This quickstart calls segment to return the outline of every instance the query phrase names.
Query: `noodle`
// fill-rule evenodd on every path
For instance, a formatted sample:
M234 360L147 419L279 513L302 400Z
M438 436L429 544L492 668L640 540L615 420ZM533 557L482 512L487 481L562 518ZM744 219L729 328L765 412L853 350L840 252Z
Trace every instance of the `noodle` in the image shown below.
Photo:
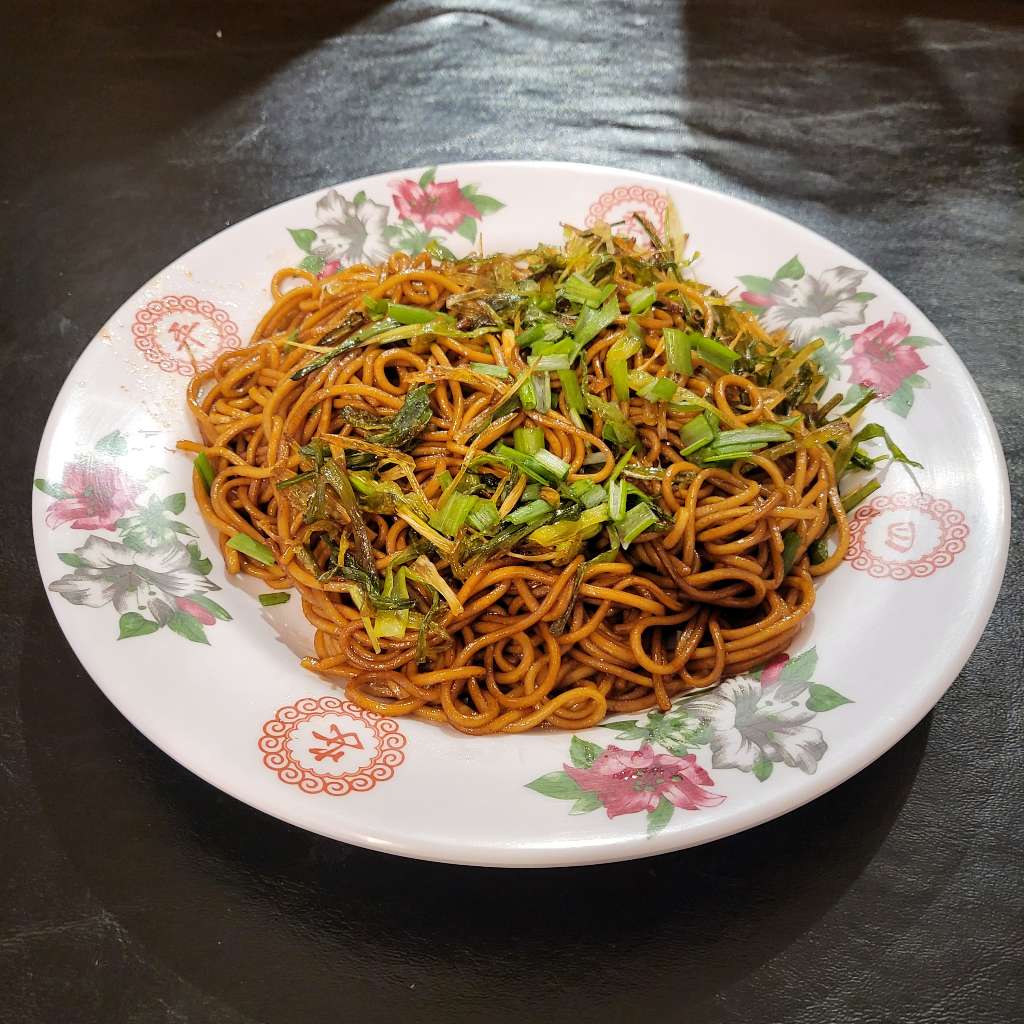
M274 590L293 587L316 634L306 668L344 681L349 700L380 715L413 715L475 735L550 727L579 730L618 712L669 708L674 697L756 667L788 648L815 603L813 579L841 563L850 538L836 468L849 454L849 423L822 434L815 402L826 381L812 359L704 286L684 277L657 237L647 249L599 227L587 232L568 230L565 248L465 260L395 254L382 266L349 266L323 281L292 267L273 275L272 301L246 349L224 353L188 386L188 403L203 440L178 446L206 457L214 475L208 487L197 465L193 483L201 512L219 536L227 572L253 575ZM597 332L581 345L584 321L601 317Z

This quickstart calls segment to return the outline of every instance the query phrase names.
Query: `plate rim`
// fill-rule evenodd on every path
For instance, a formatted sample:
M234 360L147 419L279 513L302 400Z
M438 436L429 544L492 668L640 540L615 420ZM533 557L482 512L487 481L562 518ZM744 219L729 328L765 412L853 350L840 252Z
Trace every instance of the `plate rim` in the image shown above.
M999 497L985 505L997 544L983 551L988 573L983 595L957 631L956 651L948 656L938 676L919 677L910 699L898 716L882 718L865 736L846 741L840 755L817 773L803 778L799 787L769 792L758 802L655 836L603 836L590 843L576 840L555 845L479 845L467 841L407 838L402 843L345 827L332 834L243 792L244 788L209 776L174 741L140 728L102 681L103 659L90 648L80 652L65 630L62 616L68 613L46 587L41 555L47 535L39 526L39 517L30 510L37 567L57 624L71 650L93 682L126 720L167 756L195 776L259 812L323 837L377 851L425 861L488 867L567 867L637 859L685 849L742 832L803 806L845 782L891 749L937 705L975 650L998 599L1008 560L1011 512L1008 469L998 431L985 399L954 345L899 287L849 250L802 223L750 199L675 178L620 167L568 161L520 160L457 160L440 163L437 167L483 171L493 168L543 172L552 170L621 176L628 180L701 194L752 209L789 229L793 228L864 267L894 290L908 309L942 339L978 412L978 433L994 457ZM385 175L412 176L423 168L414 167L373 172L297 194L256 211L210 235L178 255L128 295L97 329L68 371L49 412L37 449L35 475L46 461L78 369L109 324L166 269L265 214L297 200Z

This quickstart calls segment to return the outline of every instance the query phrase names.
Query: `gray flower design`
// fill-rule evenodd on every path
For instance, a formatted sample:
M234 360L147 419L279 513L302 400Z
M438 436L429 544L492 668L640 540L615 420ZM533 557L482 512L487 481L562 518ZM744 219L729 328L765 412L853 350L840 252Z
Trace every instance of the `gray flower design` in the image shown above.
M779 682L764 687L757 679L738 677L724 683L707 696L690 702L688 709L707 725L711 733L712 764L716 768L737 768L746 772L753 771L758 761L782 762L812 775L828 747L821 732L806 724L816 715L797 699L807 688L807 683Z
M387 224L389 208L362 196L357 196L355 201L348 201L338 190L330 189L316 204L316 237L309 251L327 262L337 259L343 266L361 262L378 263L384 261L392 252Z
M858 290L866 272L840 266L825 270L818 276L805 273L797 279L778 279L773 282L771 294L767 296L758 296L756 304L761 306L760 320L767 331L785 330L798 344L810 341L829 328L840 328L863 323L865 307L870 298L862 298Z
M119 613L149 611L159 623L172 614L172 607L163 598L177 599L219 589L194 566L188 548L175 540L156 548L135 550L124 544L91 536L85 544L74 551L74 571L51 583L49 589L60 594L73 604L99 608L112 603Z

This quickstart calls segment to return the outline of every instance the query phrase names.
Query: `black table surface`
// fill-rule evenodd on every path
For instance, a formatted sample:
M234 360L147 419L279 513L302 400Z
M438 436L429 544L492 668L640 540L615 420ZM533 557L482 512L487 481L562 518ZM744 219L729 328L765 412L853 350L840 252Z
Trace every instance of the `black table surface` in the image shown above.
M387 857L316 837L262 815L191 776L133 729L91 683L56 626L36 571L28 515L32 463L45 418L62 379L104 320L144 280L205 237L281 199L374 171L464 159L529 158L590 161L661 173L749 199L810 225L874 266L927 312L963 357L996 417L1020 508L1024 441L1022 227L1024 9L1009 3L783 3L506 0L429 0L323 5L105 0L61 5L41 1L5 4L0 81L3 432L0 733L0 1020L22 1023L511 1021L1002 1022L1021 1019L1024 1002L1024 801L1022 797L1022 563L1018 528L999 605L972 659L936 709L886 756L835 791L778 821L701 848L623 865L529 872L458 868Z

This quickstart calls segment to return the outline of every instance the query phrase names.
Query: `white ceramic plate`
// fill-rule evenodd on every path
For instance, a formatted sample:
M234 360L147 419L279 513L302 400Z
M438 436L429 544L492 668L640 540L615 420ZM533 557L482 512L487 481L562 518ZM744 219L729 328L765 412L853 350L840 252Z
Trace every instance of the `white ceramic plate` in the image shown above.
M750 204L693 186L625 171L579 165L496 162L396 172L354 181L286 202L224 231L171 264L129 299L89 345L58 396L40 446L34 502L35 541L40 569L59 623L86 669L129 720L178 762L226 792L274 816L324 835L382 851L459 863L525 866L582 864L644 856L706 842L766 821L827 791L885 752L936 703L970 655L993 606L1009 544L1006 470L990 415L954 350L911 302L853 256L799 225ZM194 507L189 459L173 450L177 438L195 436L184 403L190 351L202 362L244 343L268 303L268 282L275 269L301 261L317 271L336 261L379 260L395 247L420 248L429 235L464 253L480 233L489 252L560 240L560 223L616 222L638 208L661 225L671 197L701 258L694 272L724 291L736 290L772 329L785 325L799 339L826 338L825 358L842 390L868 380L889 397L874 415L926 469L890 468L883 486L854 516L854 541L848 562L821 583L815 611L786 662L726 683L699 703L573 736L555 732L473 739L417 720L372 718L345 702L344 693L298 666L312 639L297 602L264 610L253 583L226 579L212 535Z

